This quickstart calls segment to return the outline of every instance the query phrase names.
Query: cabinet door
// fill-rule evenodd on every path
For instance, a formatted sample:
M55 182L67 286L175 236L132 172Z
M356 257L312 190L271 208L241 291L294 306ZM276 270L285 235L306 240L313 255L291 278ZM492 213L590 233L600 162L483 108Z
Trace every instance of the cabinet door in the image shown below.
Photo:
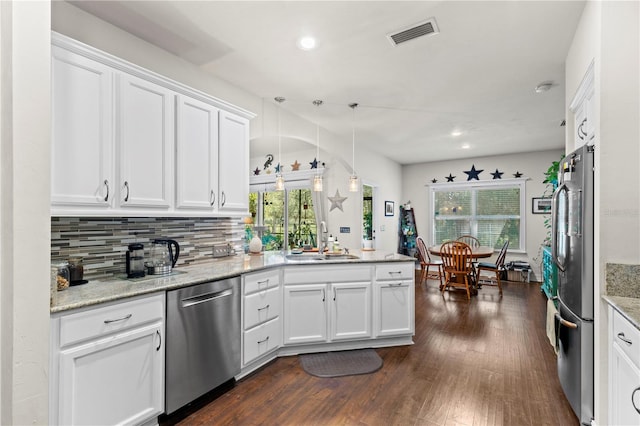
M612 357L611 361L611 369L610 373L611 377L609 406L610 420L609 424L616 425L640 425L640 415L634 406L640 409L640 371L623 352L617 343L613 343L611 353Z
M371 282L364 282L362 283L334 283L330 285L331 325L331 340L338 340L366 338L371 337Z
M375 321L375 332L376 336L388 336L414 334L414 288L412 281L391 281L376 284L376 302L377 309Z
M52 46L52 95L51 200L54 213L65 206L96 207L105 209L111 206L116 182L114 181L113 98L113 83L114 73L108 66L57 47Z
M60 385L59 389L60 413L59 423L67 425L80 424L131 424L140 423L160 414L164 411L163 391L164 387L164 349L162 345L162 323L156 323L69 349L60 352Z
M199 210L206 212L213 212L217 206L218 184L218 109L208 104L185 96L179 95L177 99L176 122L176 208L180 209Z
M174 143L173 125L174 121L174 94L169 90L150 82L129 75L121 74L120 79L118 127L119 131L119 169L120 207L167 209L171 206L173 180L173 170L172 166Z
M219 189L220 193L218 205L221 212L245 214L248 210L249 178L249 124L248 120L221 110L219 128L219 153L220 157L219 178Z
M327 311L326 307L327 291L327 286L324 284L309 284L307 285L293 285L284 287L284 344L293 344L315 342L323 342L327 341Z

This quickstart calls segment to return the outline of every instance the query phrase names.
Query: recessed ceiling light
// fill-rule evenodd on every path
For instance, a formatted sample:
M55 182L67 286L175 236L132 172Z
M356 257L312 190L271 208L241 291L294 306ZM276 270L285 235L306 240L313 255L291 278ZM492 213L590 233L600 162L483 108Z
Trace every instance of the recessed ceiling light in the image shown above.
M314 49L316 46L316 39L313 37L309 36L305 36L300 38L299 38L297 42L297 46L301 49L306 51Z
M466 143L464 144L462 144L461 148L467 150L465 149L469 149L471 148L470 144Z
M462 135L462 131L458 130L454 130L451 132L451 136L456 137L460 136Z

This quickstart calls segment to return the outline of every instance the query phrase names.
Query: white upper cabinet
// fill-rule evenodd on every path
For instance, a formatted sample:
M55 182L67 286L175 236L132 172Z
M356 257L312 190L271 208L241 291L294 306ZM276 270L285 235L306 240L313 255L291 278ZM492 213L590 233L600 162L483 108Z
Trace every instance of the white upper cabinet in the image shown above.
M220 146L219 150L220 154L219 183L220 192L219 207L221 212L244 214L248 213L249 177L249 121L245 118L221 110L219 124Z
M594 73L594 63L592 62L585 75L569 108L574 115L574 144L576 149L586 144L591 144L592 140L595 136L595 124Z
M115 183L113 154L114 142L112 109L114 94L113 85L114 71L106 65L57 47L52 46L52 141L51 154L52 164L51 187L51 200L53 211L72 207L105 210L113 205Z
M119 205L123 207L167 209L171 206L172 191L174 132L174 93L158 85L133 76L121 74L118 97L118 113L119 180L120 190Z
M217 210L218 194L218 109L206 103L185 96L179 95L177 99L176 119L176 208L194 211L212 212Z
M248 209L249 177L249 120L254 114L223 101L61 35L52 33L52 62L52 140L51 203L53 216L231 216L247 214Z

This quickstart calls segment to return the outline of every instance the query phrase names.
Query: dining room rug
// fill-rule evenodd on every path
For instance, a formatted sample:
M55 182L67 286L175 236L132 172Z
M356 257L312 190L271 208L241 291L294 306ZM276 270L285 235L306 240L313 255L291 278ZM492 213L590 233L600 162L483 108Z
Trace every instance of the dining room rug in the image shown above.
M353 350L305 354L299 356L301 365L305 372L311 375L324 378L367 374L372 373L380 369L383 365L383 361L374 349L358 349Z

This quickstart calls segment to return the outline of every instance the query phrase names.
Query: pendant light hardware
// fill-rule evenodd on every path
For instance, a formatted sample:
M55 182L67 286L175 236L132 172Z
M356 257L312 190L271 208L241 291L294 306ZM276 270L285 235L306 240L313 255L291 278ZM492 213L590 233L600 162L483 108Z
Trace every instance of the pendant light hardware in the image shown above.
M358 106L358 103L350 103L348 106L353 110L352 133L352 173L349 179L349 192L359 192L359 180L356 173L355 168L355 111Z
M275 189L278 191L283 191L285 181L282 173L282 169L283 165L281 151L281 105L285 100L285 98L278 96L273 99L278 103L278 170L276 174Z
M323 189L323 180L318 167L316 165L317 171L313 181L313 191L317 192L321 192ZM320 153L319 155L320 149L319 150L320 142L320 130L319 123L317 123L317 139L316 150L317 152L316 159L318 166L320 163ZM321 100L314 100L312 104L319 108L324 102Z

